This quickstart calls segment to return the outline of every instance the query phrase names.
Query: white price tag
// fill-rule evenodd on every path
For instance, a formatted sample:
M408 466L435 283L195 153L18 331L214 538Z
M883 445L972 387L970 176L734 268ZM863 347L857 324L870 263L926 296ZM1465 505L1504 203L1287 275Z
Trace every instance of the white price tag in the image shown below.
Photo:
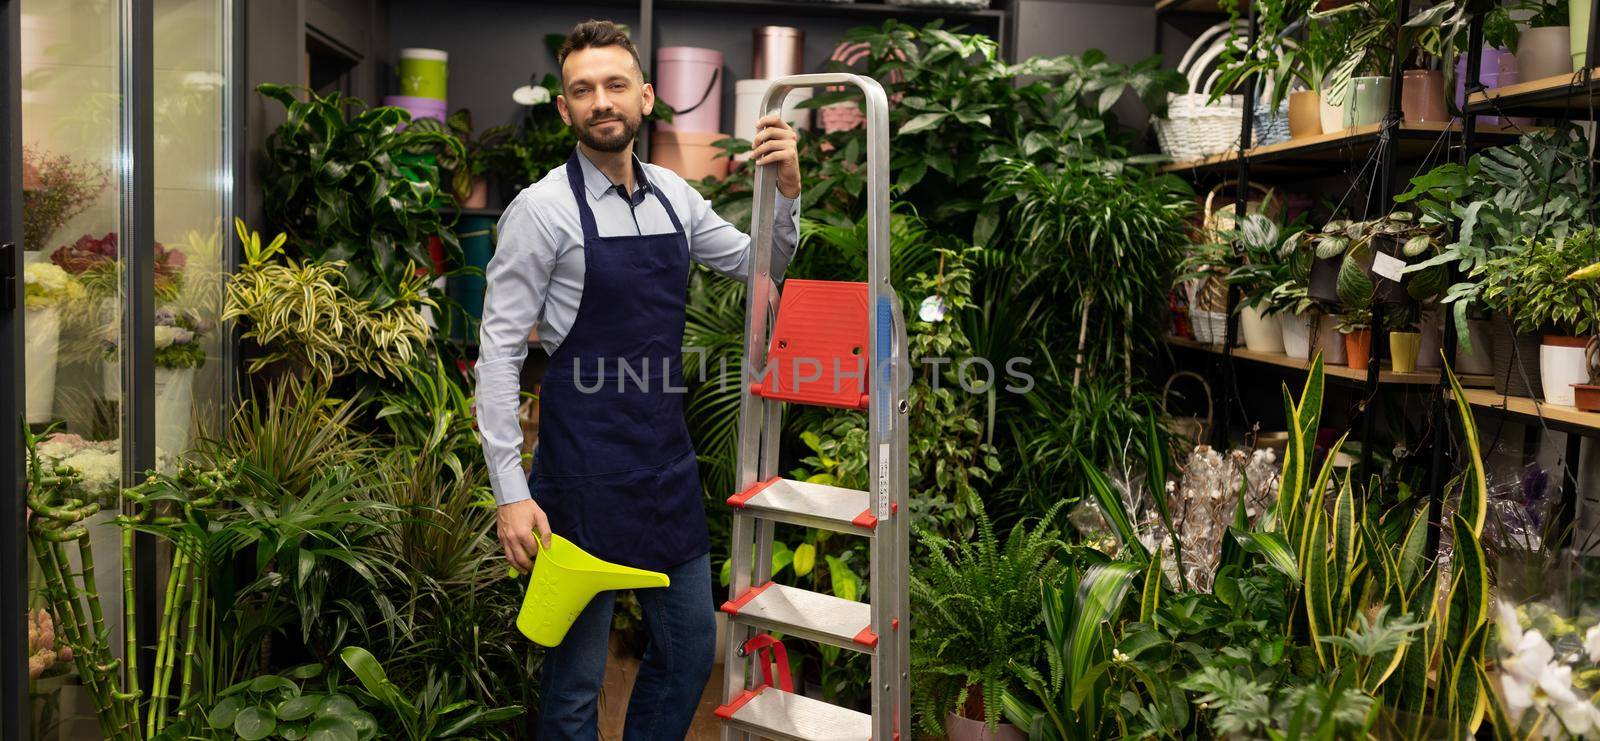
M1398 282L1402 281L1402 272L1407 266L1405 262L1395 257L1380 252L1374 255L1373 270L1374 274L1392 281Z

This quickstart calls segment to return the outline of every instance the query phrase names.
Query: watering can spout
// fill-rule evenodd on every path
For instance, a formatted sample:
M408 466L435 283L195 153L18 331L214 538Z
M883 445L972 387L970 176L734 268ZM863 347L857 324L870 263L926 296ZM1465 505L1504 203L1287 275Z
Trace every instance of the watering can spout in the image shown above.
M559 645L577 617L600 591L668 587L671 581L665 574L619 565L599 559L558 535L551 534L551 547L543 548L537 557L524 600L516 621L519 631L534 642L547 647ZM509 573L515 577L518 573L513 567Z

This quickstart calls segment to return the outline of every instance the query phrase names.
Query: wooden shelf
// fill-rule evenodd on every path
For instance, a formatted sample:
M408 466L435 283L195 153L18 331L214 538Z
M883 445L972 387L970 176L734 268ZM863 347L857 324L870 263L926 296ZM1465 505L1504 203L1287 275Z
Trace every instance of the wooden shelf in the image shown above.
M1379 123L1296 139L1246 150L1253 174L1301 171L1316 168L1326 168L1329 163L1352 163L1371 153L1381 139L1383 125ZM1416 160L1427 156L1431 153L1444 154L1443 148L1436 149L1437 140L1447 132L1460 132L1460 123L1404 123L1400 125L1398 157L1402 160ZM1204 159L1166 164L1162 169L1167 172L1195 175L1216 172L1228 172L1237 167L1240 156L1236 151L1211 156ZM1514 140L1520 133L1516 127L1479 125L1476 130L1479 138L1486 143Z
M1231 354L1232 358L1263 364L1303 371L1310 370L1311 361L1291 357L1282 353L1261 353L1238 347ZM1379 375L1379 383L1385 385L1433 386L1440 383L1440 371L1436 369L1425 369L1402 373L1386 369L1387 363ZM1368 375L1366 369L1358 370L1342 365L1334 365L1324 363L1324 376L1365 383ZM1168 344L1221 355L1223 350L1221 345L1204 344L1194 340L1174 337L1166 337ZM1481 387L1492 386L1492 377L1485 375L1463 375L1457 377L1464 387Z
M911 17L922 19L940 18L989 22L995 22L1006 17L1006 11L996 8L971 10L958 8L891 5L879 2L808 2L793 0L655 0L655 9L680 9L734 12L780 12L786 15L797 15L860 18L888 18Z
M1491 389L1464 389L1464 394L1468 403L1475 408L1488 409L1515 416L1534 422L1543 421L1554 427L1589 433L1600 431L1600 413L1581 411L1573 407L1554 405L1524 397L1500 395Z
M1581 72L1565 74L1494 88L1471 94L1468 99L1468 111L1473 113L1585 119L1591 118L1591 109L1600 105L1600 81L1596 74L1597 67Z

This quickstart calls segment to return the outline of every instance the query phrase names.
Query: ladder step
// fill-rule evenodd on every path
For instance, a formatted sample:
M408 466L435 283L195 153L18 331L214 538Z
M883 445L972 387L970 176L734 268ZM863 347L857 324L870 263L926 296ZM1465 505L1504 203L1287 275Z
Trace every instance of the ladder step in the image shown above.
M769 582L751 589L737 599L724 604L721 609L730 615L734 621L818 642L834 645L869 654L875 653L879 637L871 630L872 614L871 605Z
M870 506L869 494L864 491L774 477L757 483L728 499L729 505L765 519L868 537L874 534L878 521Z
M718 708L716 714L735 727L761 737L791 741L868 741L872 734L872 719L869 715L770 687L745 691L733 701Z

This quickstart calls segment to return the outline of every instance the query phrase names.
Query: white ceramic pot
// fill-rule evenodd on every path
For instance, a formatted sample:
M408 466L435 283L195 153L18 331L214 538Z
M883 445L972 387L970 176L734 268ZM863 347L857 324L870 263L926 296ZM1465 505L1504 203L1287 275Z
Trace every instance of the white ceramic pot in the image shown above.
M1323 134L1329 134L1344 131L1345 105L1333 105L1328 102L1327 95L1319 97L1321 130Z
M1586 360L1585 346L1587 338L1545 335L1540 346L1540 371L1544 399L1546 403L1563 406L1575 406L1573 383L1589 383L1589 375Z
M1311 339L1313 316L1309 314L1296 314L1284 316L1280 321L1282 341L1285 353L1291 358L1309 360L1311 356Z
M25 310L25 353L26 419L29 424L49 423L53 416L61 319L60 311L56 306Z
M1321 353L1324 365L1344 365L1348 364L1346 347L1343 334L1338 331L1337 326L1338 317L1332 315L1318 315L1314 332L1316 349Z
M169 459L188 451L191 437L194 369L171 369L156 367L154 381L156 420L156 447L159 460Z
M1277 315L1265 315L1261 309L1256 307L1247 307L1241 310L1240 327L1247 349L1253 352L1268 353L1284 353L1284 347L1281 324Z
M1469 348L1464 344L1458 344L1453 369L1457 374L1466 374L1487 375L1493 373L1492 352L1492 322L1485 320L1467 320Z

